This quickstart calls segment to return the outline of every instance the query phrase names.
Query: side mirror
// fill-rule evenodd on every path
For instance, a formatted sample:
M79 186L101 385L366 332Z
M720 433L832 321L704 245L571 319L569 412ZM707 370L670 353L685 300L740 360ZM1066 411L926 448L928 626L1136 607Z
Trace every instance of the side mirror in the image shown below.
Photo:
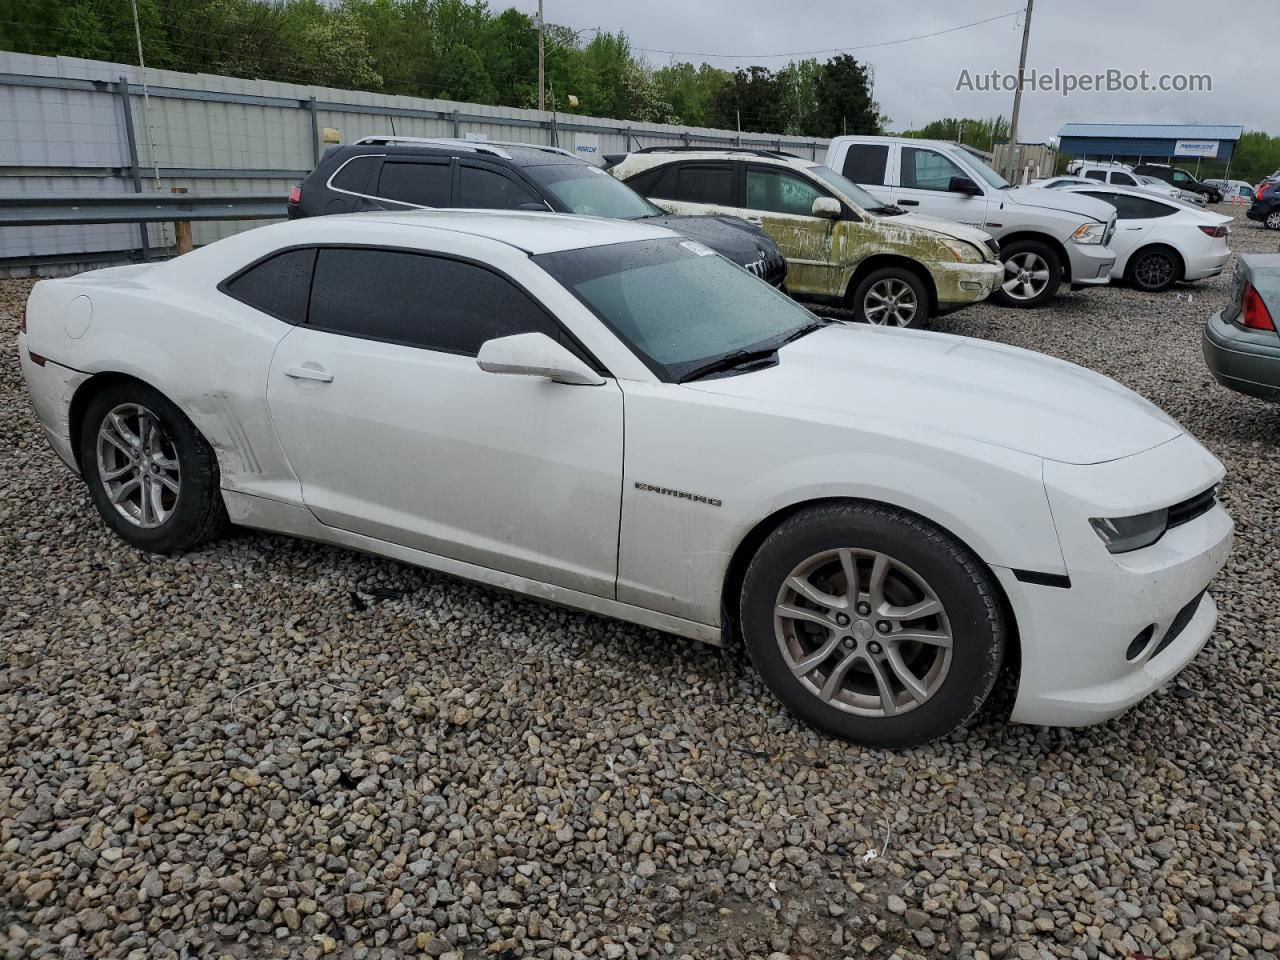
M814 216L829 219L838 219L842 212L841 205L838 201L831 197L819 196L814 199L811 206L811 214Z
M966 194L971 196L980 194L981 190L978 186L971 178L962 176L952 176L949 181L948 191Z
M601 385L606 381L580 359L553 339L542 333L528 333L496 338L483 343L477 356L477 366L489 373L544 377L559 383L579 385Z

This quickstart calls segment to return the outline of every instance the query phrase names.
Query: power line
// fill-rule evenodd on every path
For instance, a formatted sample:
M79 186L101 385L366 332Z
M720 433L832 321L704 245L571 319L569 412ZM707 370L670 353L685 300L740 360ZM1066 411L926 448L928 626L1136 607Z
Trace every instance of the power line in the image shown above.
M937 31L903 38L872 43L794 52L765 54L757 53L734 54L657 49L636 46L635 49L650 53L678 56L706 57L730 59L759 59L807 57L827 53L846 52L900 44L947 34L980 25L1020 15L1023 10L1015 10L1006 13Z

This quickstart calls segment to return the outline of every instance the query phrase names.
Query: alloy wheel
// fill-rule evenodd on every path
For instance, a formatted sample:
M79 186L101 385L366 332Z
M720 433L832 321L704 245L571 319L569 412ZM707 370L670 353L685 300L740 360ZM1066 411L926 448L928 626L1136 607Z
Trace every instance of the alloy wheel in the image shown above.
M1280 209L1269 214L1264 222L1268 228L1280 230Z
M947 613L939 597L922 576L905 564L879 551L844 548L816 554L799 564L784 581L775 601L774 624L776 639L787 667L809 692L828 705L860 716L891 717L910 711L935 695L944 683L952 662L952 632Z
M908 283L895 277L887 277L878 281L869 287L863 301L863 313L868 322L877 325L906 327L911 325L917 313L918 304L915 292Z
M1017 300L1031 300L1040 295L1047 287L1050 277L1050 268L1048 262L1038 254L1030 251L1014 254L1004 261L1005 277L1002 288L1006 295Z
M175 445L155 414L140 404L126 403L114 407L101 421L96 442L98 474L109 500L119 514L137 527L154 528L163 524L174 511L181 489L180 468Z
M1144 255L1134 267L1134 276L1140 285L1149 289L1163 287L1172 282L1176 274L1176 267L1171 256L1162 252L1155 252Z

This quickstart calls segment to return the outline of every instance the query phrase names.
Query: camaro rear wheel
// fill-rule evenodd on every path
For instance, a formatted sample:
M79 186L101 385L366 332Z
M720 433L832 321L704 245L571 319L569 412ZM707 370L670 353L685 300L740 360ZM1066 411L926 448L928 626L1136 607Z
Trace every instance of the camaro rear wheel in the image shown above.
M887 267L872 272L862 279L852 297L852 307L858 320L877 325L905 327L922 326L929 317L929 302L927 292L918 277L907 269Z
M991 573L966 547L918 517L880 505L851 503L811 507L787 519L764 541L747 569L739 600L740 628L750 657L770 689L797 717L818 728L851 741L878 746L909 746L947 735L974 716L990 694L1003 660L1007 629Z
M1170 288L1180 275L1181 265L1176 254L1170 249L1162 247L1153 247L1139 252L1131 259L1128 268L1130 278L1137 287L1147 292L1158 292Z
M1000 254L1005 272L1000 285L992 296L996 301L1007 306L1026 308L1037 308L1044 305L1056 295L1062 276L1062 266L1057 254L1046 244L1035 240L1021 240L1002 247Z
M164 553L188 550L217 536L228 522L220 490L217 463L212 449L182 412L158 391L139 383L121 383L108 386L87 404L80 436L80 464L91 495L102 517L124 540L141 549Z

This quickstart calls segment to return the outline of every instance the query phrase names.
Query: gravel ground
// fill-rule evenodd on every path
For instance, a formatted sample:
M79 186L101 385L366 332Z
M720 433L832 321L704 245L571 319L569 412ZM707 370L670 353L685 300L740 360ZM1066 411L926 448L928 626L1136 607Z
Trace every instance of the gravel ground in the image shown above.
M0 568L6 588L0 644L0 957L191 957L700 958L1043 957L1275 957L1280 951L1278 757L1280 600L1276 591L1280 408L1229 393L1210 381L1199 352L1201 322L1226 299L1226 277L1151 296L1120 288L1066 294L1054 309L1029 314L982 305L940 322L943 329L1034 348L1093 367L1137 389L1186 423L1230 468L1223 495L1238 525L1237 548L1214 589L1223 616L1217 634L1177 683L1106 726L1079 731L1011 727L994 718L941 743L897 754L860 748L818 736L786 717L750 671L732 656L662 634L558 609L374 558L276 536L242 533L182 559L137 554L106 533L84 493L46 446L29 411L12 349L0 356ZM0 281L0 323L10 339L29 284ZM1275 251L1278 239L1239 217L1234 249Z

